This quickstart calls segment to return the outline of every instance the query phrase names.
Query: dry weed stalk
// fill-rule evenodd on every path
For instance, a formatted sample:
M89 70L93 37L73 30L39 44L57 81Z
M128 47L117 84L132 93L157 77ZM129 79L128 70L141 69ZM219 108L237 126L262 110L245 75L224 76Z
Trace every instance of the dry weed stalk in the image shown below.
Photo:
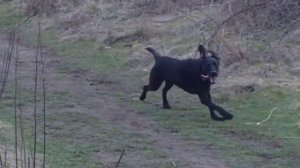
M118 168L122 158L124 154L125 150L123 149L119 158L115 167L116 168Z
M43 147L44 151L43 154L42 167L45 168L46 150L46 106L46 102L45 95L46 97L45 83L46 79L44 63L44 58L41 52L41 26L40 24L41 20L39 20L38 35L38 41L35 58L36 58L35 65L34 99L34 114L33 118L34 122L33 139L33 149L30 151L31 155L27 154L26 146L26 142L24 134L24 121L22 113L22 109L19 105L18 98L19 93L18 86L18 62L20 50L19 49L19 38L16 38L16 35L19 28L31 18L41 12L37 10L32 10L30 14L21 21L15 24L10 33L9 40L8 48L4 55L2 69L0 79L1 84L0 89L0 99L4 91L8 77L14 53L15 53L15 69L14 76L15 74L14 83L14 125L15 151L15 167L17 168L21 165L21 168L36 168L37 166L36 160L37 132L37 93L38 78L39 56L41 60L42 73L43 77L42 76L43 102L43 140L44 144ZM0 168L8 168L7 161L7 150L5 147L4 158L4 162L0 155ZM19 139L19 133L21 136L20 144L18 143ZM33 4L38 1L27 1ZM20 133L18 132L18 128L20 129ZM17 114L19 110L19 115Z
M16 54L15 59L15 83L14 90L15 88L14 103L14 110L15 114L14 118L15 128L15 164L16 168L18 168L18 137L18 121L17 108L18 104L17 100L18 92L18 78L17 74L18 70L18 66L19 50L20 43L19 42L19 38L17 38Z

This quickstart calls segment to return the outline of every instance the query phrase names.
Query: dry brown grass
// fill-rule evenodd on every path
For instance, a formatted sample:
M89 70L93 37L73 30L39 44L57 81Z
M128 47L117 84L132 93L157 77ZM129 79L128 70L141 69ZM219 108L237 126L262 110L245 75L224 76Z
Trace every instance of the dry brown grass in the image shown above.
M28 0L27 11L34 11L36 6L46 11L52 21L46 26L58 31L62 41L91 40L108 45L119 45L128 48L131 52L129 59L138 60L141 62L146 61L140 54L140 50L136 46L142 48L146 45L151 45L157 48L166 54L171 54L178 57L191 57L195 56L193 48L199 43L209 42L208 47L217 52L222 56L222 68L225 76L255 76L259 78L271 77L274 78L298 76L299 56L296 54L299 53L299 38L300 3L294 0L280 1L281 0L261 1L257 0L253 1L242 1L236 0L220 1L204 0L200 1L192 0L177 0L169 1L147 0L127 0L123 1L105 0L85 0L81 1L75 0L64 1L60 0L51 1L51 3L37 3L39 0ZM217 34L211 38L213 33Z

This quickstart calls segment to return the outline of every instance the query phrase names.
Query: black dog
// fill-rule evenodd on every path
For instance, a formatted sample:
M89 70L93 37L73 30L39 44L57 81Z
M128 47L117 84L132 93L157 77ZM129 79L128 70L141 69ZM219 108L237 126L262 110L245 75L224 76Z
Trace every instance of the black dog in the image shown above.
M222 108L216 105L211 101L210 88L211 84L215 84L215 79L218 75L219 65L219 57L212 51L206 51L202 45L199 45L198 49L202 57L199 59L192 59L180 60L164 56L162 56L156 51L150 47L146 48L153 55L155 59L155 64L150 73L149 85L144 85L143 90L139 100L144 100L148 91L155 91L159 88L163 81L165 81L165 86L162 91L163 103L163 108L169 109L170 107L167 98L167 92L174 84L189 93L198 95L200 99L202 104L206 105L209 109L211 118L215 120L221 121L234 118L232 117L234 116L227 112ZM217 116L214 112L214 110L218 111L222 117Z

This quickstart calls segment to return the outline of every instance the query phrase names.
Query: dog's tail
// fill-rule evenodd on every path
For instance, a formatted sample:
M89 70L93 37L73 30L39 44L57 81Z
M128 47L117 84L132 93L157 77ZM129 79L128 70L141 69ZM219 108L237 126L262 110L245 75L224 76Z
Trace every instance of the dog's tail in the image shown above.
M161 56L161 54L152 48L150 47L146 47L148 48L144 48L148 51L154 56L155 60L159 57Z

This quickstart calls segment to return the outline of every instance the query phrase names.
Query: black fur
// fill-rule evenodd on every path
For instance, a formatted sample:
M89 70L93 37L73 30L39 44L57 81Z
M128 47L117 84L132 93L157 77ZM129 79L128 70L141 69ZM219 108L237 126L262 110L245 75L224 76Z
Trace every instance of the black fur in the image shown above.
M214 104L211 100L210 90L210 86L214 83L214 78L217 77L219 68L219 57L212 51L206 51L202 45L199 45L198 50L202 56L200 59L191 59L181 60L175 59L170 57L162 56L155 50L149 47L145 49L154 55L155 63L150 73L149 85L144 85L143 90L139 100L144 100L148 91L155 91L161 86L162 82L165 82L165 86L162 91L163 105L164 108L169 109L170 107L167 98L167 93L170 88L175 85L189 93L198 95L200 99L202 104L206 105L209 109L211 118L215 120L221 121L234 118L232 117L234 116L227 112L222 108ZM213 110L217 110L222 117L217 116Z

